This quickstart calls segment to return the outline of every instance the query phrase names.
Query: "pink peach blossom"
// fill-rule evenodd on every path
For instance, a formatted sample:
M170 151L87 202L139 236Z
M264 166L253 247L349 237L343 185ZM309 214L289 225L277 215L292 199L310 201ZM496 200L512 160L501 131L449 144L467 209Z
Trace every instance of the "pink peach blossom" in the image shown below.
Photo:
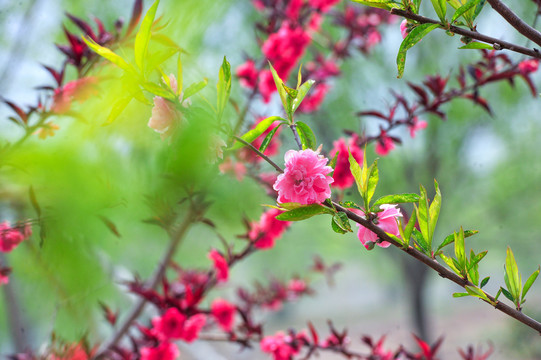
M529 59L521 61L518 65L519 71L524 74L526 74L537 71L537 70L539 66L539 60L537 59Z
M253 60L247 60L245 63L237 67L236 73L239 78L241 85L250 89L256 88L258 73Z
M235 175L238 181L242 181L247 171L246 167L242 162L238 161L233 161L231 157L228 157L227 159L222 162L219 166L219 169L222 174L230 174Z
M381 155L379 156L384 156L388 155L389 152L394 149L395 146L393 140L387 135L385 131L382 131L380 138L377 141L375 149L376 154Z
M216 272L216 277L219 282L227 282L229 274L229 268L227 262L223 256L217 250L213 249L208 253L208 258L214 262L214 268Z
M328 84L324 83L320 83L315 86L315 88L311 94L305 97L303 101L299 107L299 111L304 113L308 113L313 112L318 110L330 88Z
M386 232L396 236L400 236L397 220L397 217L402 217L400 209L396 208L397 205L384 204L380 206L383 211L377 213L377 218L374 222L376 225ZM368 249L370 249L374 242L381 247L385 248L390 246L390 242L385 242L377 243L378 237L375 233L362 226L357 224L359 228L358 233L358 237L362 244Z
M309 0L309 4L315 9L321 12L326 12L330 10L333 6L339 2L339 0Z
M153 327L161 338L165 340L170 339L179 339L183 337L184 329L184 325L186 320L186 316L181 313L177 308L172 307L167 310L161 317L156 317L152 319L152 323Z
M232 330L234 322L234 316L236 311L236 307L232 304L222 299L217 299L212 302L211 307L211 313L214 318L218 324L224 331L229 332Z
M327 175L334 170L330 166L326 166L329 160L311 149L297 151L293 150L287 151L285 155L285 169L284 173L279 175L273 187L278 193L278 203L296 202L304 205L323 202L330 197L331 193L330 184L334 181L332 177Z
M255 242L255 247L259 249L269 249L273 247L276 240L281 237L284 231L289 227L291 223L287 221L282 221L275 218L283 212L275 208L270 210L262 214L259 222L255 222L251 224L251 228L248 234L249 239Z
M346 144L346 139L341 138L333 143L334 147L329 156L332 159L338 153L336 164L333 175L334 182L332 186L343 190L352 186L355 180L350 170L349 157L348 149L358 163L362 163L363 159L363 151L359 148L355 142L357 136L353 136Z
M14 249L24 240L31 234L31 229L28 229L27 225L22 231L16 227L12 227L8 221L4 221L6 222L0 223L0 252L10 252Z
M406 38L408 34L407 23L408 23L406 18L401 22L400 27L400 31L403 39L405 39Z
M189 343L195 341L198 337L201 330L206 322L206 316L200 313L192 316L186 320L184 328L184 332L182 338L184 340Z
M411 125L409 125L410 135L413 139L415 137L416 133L416 131L423 129L425 129L427 126L428 125L426 121L421 120L420 122L417 117L416 115L413 119L413 124Z
M161 343L156 347L145 347L141 348L140 353L141 355L140 360L174 360L178 358L180 354L180 352L175 344L165 341Z

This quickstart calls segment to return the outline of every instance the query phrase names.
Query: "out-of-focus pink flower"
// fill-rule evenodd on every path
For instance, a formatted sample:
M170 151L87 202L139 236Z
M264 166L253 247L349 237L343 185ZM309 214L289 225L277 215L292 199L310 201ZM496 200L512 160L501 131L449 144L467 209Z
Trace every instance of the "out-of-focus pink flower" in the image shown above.
M51 122L46 122L48 123L43 123L39 129L37 130L35 134L37 134L39 138L43 140L50 136L54 136L56 131L61 128L59 126Z
M308 288L305 281L301 279L291 279L288 284L287 287L288 293L289 291L288 298L290 300L294 300L304 293L307 292Z
M172 307L167 310L161 317L156 317L152 319L152 323L153 327L161 338L165 340L172 339L179 339L183 337L184 331L184 325L186 320L186 316L181 313L177 308Z
M279 139L281 128L279 128L276 132L272 140L263 153L267 156L272 156L278 154L281 143ZM244 146L239 152L239 158L245 161L254 163L262 161L263 159L250 149ZM276 121L264 132L257 138L251 142L253 146L258 149L260 148L266 136L275 128L279 125ZM260 117L252 127L252 129L256 127L259 123L265 119L264 117Z
M15 248L24 240L31 234L31 229L28 229L28 226L25 226L24 230L21 231L19 228L12 227L8 221L4 221L6 222L0 223L0 252L10 252Z
M334 182L333 182L332 186L342 189L342 190L350 187L356 181L350 171L349 157L348 148L354 158L358 163L362 163L363 159L363 152L357 145L353 136L347 144L345 139L341 138L333 143L334 147L329 156L332 158L338 153L336 164L333 175Z
M371 31L367 36L366 41L366 46L368 50L372 49L373 47L379 43L380 43L382 38L380 33L376 30L373 30L375 31Z
M97 80L95 77L84 77L67 83L61 87L54 90L53 101L50 111L58 114L62 114L68 112L71 106L71 102L75 100L80 101L86 101L89 97L98 93L96 86Z
M377 217L374 223L379 227L386 232L396 236L400 236L397 220L397 217L402 217L401 211L397 208L397 205L384 204L380 206L383 211L377 213ZM358 233L358 237L361 242L367 249L371 249L374 243L384 248L389 247L390 243L385 241L377 243L378 236L373 232L362 226L357 224L359 228Z
M323 17L322 15L318 13L314 13L310 19L309 18L308 26L308 30L312 33L318 32L321 28L321 25L323 21Z
M248 236L250 240L255 241L255 247L259 249L269 249L273 247L276 240L280 238L284 232L290 225L291 223L287 221L282 221L275 218L283 212L276 209L271 209L262 214L259 222L252 223Z
M242 162L238 161L233 161L232 157L229 157L219 165L219 169L222 174L234 174L238 181L242 181L247 171L245 166Z
M526 74L537 71L537 70L539 66L539 60L537 59L529 59L521 61L518 65L519 71L524 74Z
M325 83L320 83L315 86L313 93L305 97L303 101L299 107L299 111L304 113L308 113L313 112L318 110L326 95L330 87Z
M416 133L416 131L423 129L425 129L427 126L428 125L426 121L423 120L419 121L417 116L415 116L412 120L413 124L409 126L410 135L413 139L415 137Z
M216 250L212 249L208 254L208 258L214 262L214 268L216 272L216 279L220 282L227 282L229 274L229 268L227 262L223 256Z
M253 4L257 11L263 11L265 9L265 5L264 5L263 1L259 0L253 0Z
M256 87L257 81L258 73L253 60L249 59L243 64L237 67L237 71L236 73L240 80L240 84L245 87L252 89Z
M61 353L53 354L47 359L54 360L88 360L91 356L90 357L79 342L75 344L70 344L65 346L60 352Z
M273 187L278 193L278 203L296 202L304 205L323 202L331 196L330 184L335 180L327 174L333 171L330 166L326 166L329 160L311 149L297 151L293 150L287 151L285 155L285 172L279 175Z
M0 285L7 284L9 283L9 277L8 277L11 272L11 269L7 267L2 268L1 266L0 269Z
M301 9L304 3L304 0L290 0L286 8L286 15L290 20L295 21L297 20Z
M306 70L312 75L309 77L317 81L322 81L327 79L330 77L334 77L340 75L340 70L338 66L335 61L325 59L320 55L316 57L316 61L309 62L306 66Z
M387 135L385 131L382 131L380 138L378 139L375 148L376 155L377 154L381 156L386 156L390 151L394 149L395 146L393 140Z
M212 302L211 307L211 313L220 327L227 332L231 332L234 322L234 316L236 311L236 307L232 304L222 299L217 299Z
M272 336L267 336L262 339L260 343L260 347L262 351L268 353L272 354L274 360L290 360L293 356L298 354L302 348L303 342L303 336L296 336L294 339L291 335L287 335L282 332L278 332Z
M310 6L317 10L321 12L326 12L332 8L333 6L339 2L339 0L309 0L309 2Z
M405 19L401 22L400 27L400 31L403 38L404 40L407 36L408 34L407 23L408 25L407 19Z
M271 95L276 91L276 86L272 74L270 70L264 70L260 72L259 77L258 89L263 98L263 102L267 103L271 100Z
M140 360L174 360L178 358L180 354L180 352L175 344L165 341L160 343L157 347L145 347L141 348L140 352L141 356Z
M198 337L201 330L206 322L206 316L203 314L197 314L193 316L186 320L184 328L184 332L182 338L184 340L189 343L195 341Z

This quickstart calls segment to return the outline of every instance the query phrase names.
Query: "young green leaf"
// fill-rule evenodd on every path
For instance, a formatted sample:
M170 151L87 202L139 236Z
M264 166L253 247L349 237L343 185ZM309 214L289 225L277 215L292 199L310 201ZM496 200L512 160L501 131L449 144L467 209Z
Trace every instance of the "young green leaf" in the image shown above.
M299 221L307 219L316 215L325 214L334 214L333 211L321 205L317 204L311 204L293 209L276 216L276 219L284 221Z
M512 294L507 290L503 288L500 288L501 291L507 299L508 299L512 302L515 303L515 300Z
M475 286L466 285L465 288L469 295L470 294L472 296L477 297L486 301L492 304L493 305L495 305L495 302L491 301L488 297L482 290Z
M269 132L263 140L259 149L260 152L264 153L265 149L266 150L277 131L282 124L283 123L280 123Z
M383 9L389 11L393 8L400 8L401 4L398 2L390 0L354 0L352 1L368 6Z
M465 248L464 234L462 228L461 228L460 232L454 234L455 240L455 256L460 266L459 268L461 271L466 269L466 265L467 261L466 257Z
M118 117L131 101L133 98L132 96L128 96L126 97L122 97L116 100L108 116L106 121L103 124L103 126L110 125Z
M474 41L471 42L458 48L459 49L485 49L492 50L494 49L493 45L488 44Z
M309 126L304 123L300 121L298 121L294 124L297 128L300 139L303 149L307 149L308 148L315 150L317 148L317 144L315 136L313 132Z
M285 119L278 116L271 116L259 122L255 128L242 135L241 138L247 142L251 143L253 141L266 131L275 121L280 121ZM241 148L246 145L240 142L238 142L229 150L233 150Z
M193 83L187 87L183 94L183 100L187 99L200 91L204 88L205 88L208 82L206 78L198 82Z
M421 197L417 194L411 193L405 193L407 194L402 194L390 195L384 196L376 200L376 202L372 205L375 206L385 204L411 203L418 202L420 198Z
M217 116L218 122L220 122L225 108L230 96L231 88L231 69L230 65L225 56L219 71L219 78L217 84Z
M34 190L32 186L30 186L29 191L29 195L30 201L36 213L38 218L42 217L41 216L41 209L37 200Z
M466 12L476 6L482 0L470 0L456 10L451 20L451 22L454 22L456 20Z
M514 299L519 299L522 285L520 281L520 276L518 270L517 264L511 249L508 246L507 250L506 263L505 269L508 280L508 290L512 295Z
M521 299L521 303L523 303L526 295L529 290L537 278L540 272L541 268L538 268L527 280L523 287Z
M434 180L435 187L436 193L430 205L429 212L429 222L430 224L429 229L430 233L429 240L430 245L431 245L436 226L438 219L440 211L442 198L441 197L441 193L438 184L436 180Z
M348 232L352 232L352 229L349 220L347 216L344 212L337 212L333 217L333 224L334 224L342 230L340 231ZM333 228L334 230L334 225Z
M366 205L366 208L369 208L369 204L375 192L375 190L379 180L379 173L377 165L377 159L376 159L369 169L369 175L367 185L367 192L365 201Z
M284 87L284 84L270 62L269 63L270 71L271 71L277 90L282 101L283 106L286 113L290 122L292 121L291 114L292 114L291 109L290 102L287 91Z
M452 296L456 298L461 297L471 296L470 295L469 293L453 293L453 295Z
M456 267L453 261L454 259L448 257L443 254L439 254L440 258L454 271L457 275L462 276L462 274L460 270Z
M146 90L154 95L170 100L175 100L175 96L172 92L171 90L167 90L154 83L150 82L142 82L140 85Z
M338 221L341 221L335 216L333 216L331 220L331 226L334 232L338 233L339 234L346 234L348 231L339 226Z
M420 189L420 193L419 206L417 209L416 207L418 220L420 230L426 240L428 245L430 245L431 241L430 237L431 231L430 232L429 211L429 206L427 194L426 190L421 184Z
M339 202L339 204L347 208L351 208L361 210L363 209L354 203L355 202L349 201L342 201L344 202Z
M436 251L437 252L438 252L444 247L454 242L454 234L450 234L450 235L446 237L442 243L442 244L439 245ZM465 238L469 237L478 233L478 231L476 230L465 230L464 232L464 236Z
M398 78L401 78L403 74L406 58L406 54L409 49L415 45L425 36L430 32L440 26L439 24L421 24L412 29L404 40L401 44L397 57Z
M414 228L412 233L414 241L414 243L418 245L420 249L425 255L430 256L431 256L431 250L425 238L421 232Z
M413 230L416 223L416 213L412 212L411 216L403 232L402 236L404 244L408 244Z
M306 82L301 85L298 89L298 91L295 97L292 101L292 112L294 113L298 108L302 102L304 98L315 82L314 80L307 80Z
M179 53L177 63L177 91L176 95L178 96L182 92L183 86L183 71L181 59L181 53Z
M153 24L157 9L160 0L156 0L147 12L142 21L139 31L137 32L134 44L134 50L135 60L138 67L142 71L144 67L144 60L146 56L149 42L152 24Z
M490 279L490 276L486 277L481 281L480 288L482 288L487 284Z
M89 48L99 55L108 60L130 74L137 76L137 71L121 57L109 49L102 46L98 44L93 40L91 38L83 37L83 41L89 46Z
M354 178L360 195L363 197L366 191L365 188L365 184L362 178L362 170L361 168L354 157L352 156L351 152L349 152L349 156L350 170Z
M444 0L431 0L434 9L441 22L444 23L446 22L445 16L446 14L446 1Z

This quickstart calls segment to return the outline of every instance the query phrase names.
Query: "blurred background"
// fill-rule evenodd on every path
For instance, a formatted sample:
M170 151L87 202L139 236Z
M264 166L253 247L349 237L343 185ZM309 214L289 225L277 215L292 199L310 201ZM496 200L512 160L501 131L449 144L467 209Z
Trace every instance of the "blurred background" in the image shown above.
M151 108L132 103L111 126L102 126L108 112L103 105L116 93L102 88L103 92L76 108L85 121L66 117L55 120L61 129L47 141L32 137L19 150L0 159L0 219L13 221L36 216L28 202L28 189L31 185L44 209L54 218L42 245L38 233L1 260L13 268L9 286L0 287L0 356L16 351L15 336L38 349L55 335L74 342L85 335L94 340L104 339L110 331L102 319L99 301L115 309L127 309L133 298L124 291L123 280L149 277L168 239L160 228L141 222L153 216L153 203L175 202L176 188L162 174L163 165L171 164L168 145L146 127ZM539 145L541 138L540 102L531 95L526 83L518 80L513 87L506 83L492 84L479 91L492 105L493 117L467 100L458 100L446 106L448 121L426 116L429 126L412 140L406 130L393 133L405 142L379 161L380 181L376 196L392 193L418 192L419 183L428 188L431 197L433 178L439 182L444 200L435 238L441 239L461 227L479 230L479 234L466 240L467 249L489 252L480 265L481 277L492 277L485 289L494 295L503 281L506 247L511 245L524 280L541 264L541 163ZM332 319L337 328L348 328L354 348L362 350L360 335L386 336L386 347L393 350L401 343L413 345L412 333L418 333L410 298L415 284L421 284L426 335L431 343L443 335L441 358L458 358L456 349L470 345L495 348L491 359L541 359L541 347L536 333L473 298L452 298L460 289L436 275L419 269L394 248L366 251L354 234L337 235L325 221L317 217L293 225L272 250L259 252L233 269L231 282L216 293L232 300L234 287L268 279L269 272L281 280L306 273L317 253L328 263L340 262L343 268L336 274L333 287L315 276L311 284L317 294L287 305L279 312L266 314L268 335L279 329L304 328L308 319L325 333L327 319ZM441 31L435 32L408 53L404 79L396 79L395 58L401 39L398 21L382 29L382 42L368 55L355 54L340 66L343 74L332 83L332 89L318 112L298 118L311 125L325 152L345 129L371 132L379 127L377 120L354 116L359 110L387 110L391 89L413 99L405 81L420 82L428 75L456 76L460 64L480 58L476 52L456 49L463 44ZM59 66L63 58L53 44L66 43L61 24L71 29L64 12L89 20L95 15L109 28L119 16L130 19L132 0L106 1L0 0L0 95L19 104L34 104L38 95L36 87L54 83L42 65ZM225 54L233 69L245 61L245 56L262 56L254 35L254 20L261 17L250 1L162 0L158 11L168 23L165 32L190 54L183 57L185 84L208 77L210 82L202 95L214 100L219 67ZM222 174L210 187L214 202L208 214L228 241L245 232L242 217L258 220L265 204L273 203L251 178L240 181ZM217 237L206 226L194 226L174 259L183 266L209 267L208 249L220 246ZM196 359L267 358L256 351L238 351L237 345L197 342L180 348L184 357ZM524 45L525 41L487 7L479 18L479 31ZM13 110L0 104L0 146L23 135L7 118ZM523 312L541 320L541 286L534 284ZM274 115L281 110L276 96L269 105L257 100L251 111L258 115ZM533 21L535 3L513 1L507 4L529 21ZM233 80L232 99L242 106L248 94ZM288 133L283 132L281 154L274 158L282 164L282 154L295 146ZM121 236L114 235L98 216L112 220ZM22 327L14 330L9 324L15 314ZM369 161L376 157L372 147L368 148ZM353 190L345 198L358 199ZM225 116L235 116L230 108Z

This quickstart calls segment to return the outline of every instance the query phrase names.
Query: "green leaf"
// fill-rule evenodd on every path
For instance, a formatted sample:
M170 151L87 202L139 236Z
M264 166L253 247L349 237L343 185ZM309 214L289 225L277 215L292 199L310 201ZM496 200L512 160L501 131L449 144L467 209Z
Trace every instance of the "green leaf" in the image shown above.
M423 24L417 26L411 30L407 36L401 44L397 57L398 78L401 78L403 74L406 58L406 54L409 49L415 45L425 36L430 32L440 26L437 24Z
M291 116L291 108L290 103L288 99L288 95L283 82L278 75L269 60L269 66L277 89L279 94L282 101L282 103L289 120L292 121Z
M471 296L470 295L469 293L453 293L453 295L452 296L456 298L461 297Z
M417 219L416 218L416 213L414 212L413 211L406 227L403 232L402 236L405 244L408 243L415 225Z
M354 203L355 202L349 201L342 201L344 202L339 202L339 204L347 208L351 208L361 210L363 209Z
M440 254L439 256L457 275L462 276L462 274L460 270L456 267L453 261L454 259L448 257L443 254Z
M362 178L362 170L356 160L348 149L349 153L349 157L350 169L351 172L354 177L359 193L362 197L363 197L365 193L364 182Z
M415 242L420 248L423 253L428 256L431 256L431 250L426 240L421 232L414 228L412 234Z
M417 210L417 214L419 225L420 230L429 245L430 243L430 225L428 215L429 217L429 207L427 193L425 188L421 184L420 189L420 193L419 206Z
M338 158L339 153L337 150L334 155L330 162L329 161L329 165L334 171L337 162L337 158ZM332 176L332 173L329 175Z
M336 216L333 216L331 220L331 226L334 232L341 234L346 234L348 231L345 230L340 227L337 222Z
M500 288L500 289L506 298L510 300L510 301L514 303L515 301L515 299L514 299L512 294L507 290L504 288Z
M444 239L444 241L438 247L436 251L437 252L443 248L444 247L454 242L454 233L449 235ZM465 238L469 237L478 233L478 231L476 230L465 230L464 232L464 236Z
M375 190L379 180L379 173L377 165L377 159L376 159L369 169L369 174L367 186L367 197L365 200L366 204L366 208L369 208L369 204L375 192Z
M472 249L472 254L470 257L470 266L472 266L476 265L484 258L488 251L484 251L476 255L475 256Z
M439 215L441 206L441 193L438 184L436 180L434 180L435 187L436 193L430 205L429 212L429 220L430 224L429 229L430 233L429 240L430 247L431 245Z
M302 79L302 62L301 65L299 67L297 78L297 83L296 90L299 90L300 85L301 87Z
M524 302L525 297L527 293L537 278L540 272L541 268L538 268L527 280L523 287L521 299L521 303Z
M178 96L182 92L183 86L183 72L181 58L181 53L179 53L177 63L177 85L178 87L176 95Z
M304 98L315 82L314 80L308 80L299 87L296 96L292 102L292 112L294 113L298 108L302 102Z
M521 291L521 287L522 285L520 281L520 277L515 259L511 249L508 246L507 252L505 268L508 279L509 284L508 285L508 290L512 295L514 299L519 299Z
M285 119L278 116L271 116L259 122L255 128L242 135L241 138L247 142L250 143L260 136L262 134L276 121L280 121ZM230 149L233 150L244 147L245 146L242 142L238 142Z
M472 22L476 19L479 14L484 6L486 2L486 0L481 0L477 5L474 11L474 13L471 19Z
M283 124L281 123L280 123L268 133L262 142L260 147L259 150L260 152L264 153L264 152L269 145L272 139L281 125Z
M493 45L488 44L474 41L471 42L458 48L459 49L487 49L492 50L494 49Z
M198 82L193 83L189 86L186 89L183 94L183 100L185 100L194 95L207 86L208 81L206 78Z
M144 60L147 54L148 45L150 38L151 28L156 14L157 8L159 4L159 0L156 0L153 4L149 9L143 19L139 30L136 35L134 45L134 49L135 61L140 70L144 70Z
M420 198L421 197L417 194L411 193L404 193L406 194L402 194L390 195L384 196L376 200L376 202L372 205L375 206L385 204L411 203L418 202Z
M317 148L317 144L315 136L313 132L309 126L304 123L298 120L295 124L297 128L300 139L303 149L309 148L314 150Z
M143 88L154 95L170 100L175 100L175 96L172 92L171 90L162 88L162 87L154 83L150 82L144 82L140 84Z
M486 277L481 281L480 288L482 288L487 284L490 279L490 276Z
M400 8L401 4L398 2L386 0L352 0L352 1L368 6L383 9L389 11L393 8Z
M128 97L123 97L116 100L108 116L106 121L103 124L103 126L109 125L113 123L116 119L124 110L131 101L134 98L131 96L126 96Z
M223 62L220 68L219 73L219 79L217 85L217 113L218 122L220 122L225 108L230 96L231 88L231 68L225 56L224 57Z
M422 0L413 0L413 2L414 8L412 9L415 14L418 14L419 12L421 1Z
M146 73L150 73L156 69L162 64L174 55L180 50L172 48L166 48L168 49L161 50L153 53L148 56L146 58L151 60L147 63L146 69Z
M466 263L467 261L465 251L465 245L464 236L462 228L461 228L460 232L454 234L455 238L455 256L460 266L461 271L466 269Z
M280 203L278 204L280 207L281 208L289 210L295 209L301 207L305 206L301 204L296 202L289 202L287 203Z
M451 20L451 22L453 22L459 18L461 16L467 11L478 5L477 4L482 0L470 0L456 10Z
M92 38L82 37L83 41L96 53L101 56L118 66L125 71L130 73L133 75L137 75L137 71L121 57L109 49L101 46L91 39Z
M332 221L333 223L333 231L334 229L334 225L335 225L343 232L339 232L341 233L352 232L352 230L349 220L347 216L344 212L337 212L333 217Z
M470 294L472 296L477 297L486 301L492 304L493 305L495 305L495 303L489 299L485 293L480 289L475 286L466 285L465 288L469 295Z
M470 282L477 286L479 282L479 277L478 266L476 263L475 265L469 266L468 267L467 271L468 279Z
M276 216L276 219L284 221L299 221L307 219L316 215L323 214L334 214L333 211L321 205L317 204L311 204L293 209Z
M107 227L116 237L121 238L121 235L118 230L116 226L112 221L107 218L103 216L99 215L100 220L104 223Z
M446 14L446 1L444 0L431 0L433 7L436 12L437 15L443 24L444 23L446 22L445 16Z

